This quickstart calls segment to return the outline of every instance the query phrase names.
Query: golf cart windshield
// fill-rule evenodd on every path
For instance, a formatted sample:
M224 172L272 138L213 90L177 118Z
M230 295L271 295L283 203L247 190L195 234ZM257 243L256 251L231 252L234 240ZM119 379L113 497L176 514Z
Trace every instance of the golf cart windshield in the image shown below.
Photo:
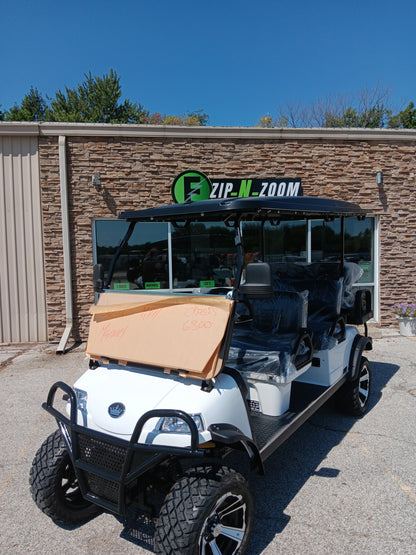
M223 222L198 222L178 227L163 222L157 223L137 222L128 240L124 245L115 264L111 280L108 285L110 289L127 290L160 290L215 287L222 286L227 287L232 286L235 278L236 264L236 252L234 240L234 230L225 226Z
M344 216L364 217L363 211L355 204L323 199L300 197L296 198L256 198L198 202L123 213L119 217L131 225L111 264L108 258L105 266L106 288L121 290L170 290L221 287L230 287L234 286L238 266L235 227L239 226L244 242L244 264L260 260L270 262L307 262L306 234L307 230L307 219L313 220L314 238L313 260L328 261L342 261L342 220Z

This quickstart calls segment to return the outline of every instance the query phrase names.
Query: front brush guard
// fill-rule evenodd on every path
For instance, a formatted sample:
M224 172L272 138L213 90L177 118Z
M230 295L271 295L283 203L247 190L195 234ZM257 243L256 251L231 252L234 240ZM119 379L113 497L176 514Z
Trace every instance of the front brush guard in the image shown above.
M122 515L126 512L126 500L128 491L138 477L159 464L171 455L183 457L204 457L204 451L199 448L199 438L196 424L190 415L180 410L151 410L142 415L136 425L129 441L81 426L77 424L77 401L75 391L64 382L58 381L51 387L46 402L41 406L55 418L62 433L71 458L82 495L85 499L114 513ZM148 419L154 418L171 417L182 419L188 425L191 435L191 443L189 448L143 443L137 443L143 428ZM70 418L53 407L57 389L64 391L70 404Z

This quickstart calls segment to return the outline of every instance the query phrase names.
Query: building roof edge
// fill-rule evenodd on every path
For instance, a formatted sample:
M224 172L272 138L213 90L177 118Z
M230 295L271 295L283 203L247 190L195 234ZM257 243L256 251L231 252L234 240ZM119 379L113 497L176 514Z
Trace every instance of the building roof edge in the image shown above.
M0 122L0 136L11 135L64 136L90 137L144 137L189 138L283 140L318 140L369 141L416 141L416 129L379 129L357 128L277 128L243 127L172 126L152 125L122 124L80 123L37 122Z

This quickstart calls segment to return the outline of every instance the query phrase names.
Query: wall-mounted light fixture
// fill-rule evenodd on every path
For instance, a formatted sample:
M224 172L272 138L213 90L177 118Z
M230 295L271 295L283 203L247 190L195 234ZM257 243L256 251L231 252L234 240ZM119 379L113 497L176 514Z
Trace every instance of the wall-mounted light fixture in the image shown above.
M96 189L100 189L101 187L101 176L100 172L95 172L92 176L92 185L96 187Z
M383 183L383 173L382 171L378 171L376 174L376 181L377 185L382 185Z

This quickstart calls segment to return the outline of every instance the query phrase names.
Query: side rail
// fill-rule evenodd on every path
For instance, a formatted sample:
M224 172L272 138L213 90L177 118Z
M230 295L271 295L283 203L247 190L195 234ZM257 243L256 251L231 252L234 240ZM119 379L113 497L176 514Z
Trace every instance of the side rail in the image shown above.
M62 433L70 455L82 494L88 500L114 513L124 514L130 492L137 482L137 478L153 468L172 455L183 457L203 457L206 453L199 447L199 437L196 424L190 415L180 410L152 410L145 413L138 421L129 441L81 426L77 424L77 402L74 390L63 382L56 382L50 389L46 402L41 406L55 418ZM190 447L177 447L170 445L155 445L148 443L137 443L146 423L152 418L177 418L184 421L190 429ZM53 406L58 389L63 391L70 405L69 418Z

